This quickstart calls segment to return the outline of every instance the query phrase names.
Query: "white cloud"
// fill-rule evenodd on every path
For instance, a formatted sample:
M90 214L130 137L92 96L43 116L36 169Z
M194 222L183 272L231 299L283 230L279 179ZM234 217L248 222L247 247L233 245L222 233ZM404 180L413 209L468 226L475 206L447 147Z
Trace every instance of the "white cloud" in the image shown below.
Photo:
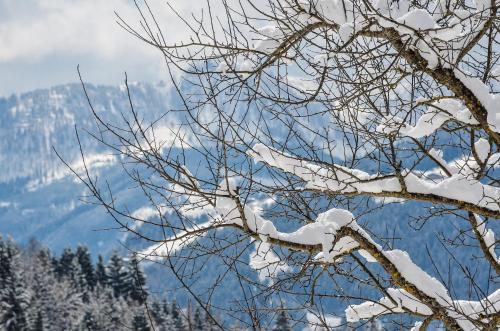
M124 71L132 72L131 80L158 80L166 76L166 70L160 70L163 59L158 51L133 37L116 24L115 11L129 23L137 28L140 17L132 0L0 0L0 69L4 76L0 83L0 95L77 80L75 68L80 63L87 79L98 83L115 84L122 80ZM177 41L186 37L187 31L163 0L148 0L169 41ZM183 15L187 15L193 11L199 11L200 4L195 1L175 0L170 3Z
M138 22L139 16L132 1L128 0L38 0L0 0L0 10L3 14L0 23L0 62L22 59L38 60L42 57L58 52L77 53L106 58L111 58L122 55L127 51L138 49L136 40L120 28L116 22L115 11L126 20L132 24ZM171 11L168 11L164 1L152 0L150 2L163 25L168 29L175 32L177 38L183 31L175 31L179 22ZM188 1L175 1L174 4L181 12L188 13L195 7L192 2L191 6L187 5ZM151 51L149 47L141 47L140 50L145 53Z

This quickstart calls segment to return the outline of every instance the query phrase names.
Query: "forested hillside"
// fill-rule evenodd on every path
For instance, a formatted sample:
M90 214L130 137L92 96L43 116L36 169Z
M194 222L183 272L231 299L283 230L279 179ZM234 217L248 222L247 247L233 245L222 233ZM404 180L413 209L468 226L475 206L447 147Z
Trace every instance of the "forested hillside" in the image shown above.
M21 330L134 330L138 331L157 330L210 330L215 329L211 319L198 308L181 309L174 300L160 295L153 297L148 291L145 277L134 256L124 258L114 252L106 263L100 255L95 264L86 246L80 246L74 251L68 247L59 257L53 255L51 251L33 242L25 249L21 249L12 240L0 238L0 330L14 331Z

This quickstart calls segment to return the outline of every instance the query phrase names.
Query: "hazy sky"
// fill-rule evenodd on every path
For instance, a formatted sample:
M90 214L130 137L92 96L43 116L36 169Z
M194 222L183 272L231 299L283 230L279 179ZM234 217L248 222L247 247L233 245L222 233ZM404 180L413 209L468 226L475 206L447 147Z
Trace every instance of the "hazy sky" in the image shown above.
M79 63L86 80L94 83L117 84L122 82L126 70L130 80L151 81L155 82L166 78L166 72L159 52L135 39L117 25L114 11L133 24L138 22L138 15L132 0L0 0L0 97L57 84L77 81L76 67ZM186 31L168 8L165 0L148 0L158 17L168 39L179 40ZM169 0L170 4L183 14L199 9L201 0Z

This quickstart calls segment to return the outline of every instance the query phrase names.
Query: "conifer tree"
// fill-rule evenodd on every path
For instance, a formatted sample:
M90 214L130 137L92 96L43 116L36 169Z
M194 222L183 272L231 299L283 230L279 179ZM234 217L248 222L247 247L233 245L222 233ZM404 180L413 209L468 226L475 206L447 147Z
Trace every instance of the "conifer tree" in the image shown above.
M95 278L96 284L100 285L101 286L106 286L108 283L108 278L104 262L102 255L99 254L98 259L98 261L95 268Z
M193 330L196 331L205 331L207 326L205 324L202 318L200 309L197 307L194 314L193 321Z
M4 288L6 284L5 281L11 276L12 272L11 268L12 266L12 261L7 249L7 244L5 240L0 236L0 290Z
M71 248L65 248L58 262L57 263L55 271L59 278L66 277L72 277L71 272L74 268L72 267L75 256Z
M154 301L151 305L150 313L151 313L152 318L154 321L155 325L159 326L163 325L165 318L164 319L164 314L161 307L160 303L158 301Z
M48 317L53 315L51 313L54 309L55 304L54 293L54 287L56 280L53 267L51 254L48 249L43 248L36 252L32 252L35 256L31 260L33 264L32 266L28 266L31 270L32 273L30 291L31 295L31 301L27 311L29 322L33 329L41 330L48 328Z
M27 327L26 309L28 304L27 297L23 289L23 284L20 284L15 281L12 285L7 285L6 289L0 295L1 304L0 305L3 315L0 321L6 326L5 331L12 331L25 330Z
M130 298L135 301L142 305L146 301L147 297L147 292L145 288L146 284L146 279L144 274L138 263L137 257L134 254L129 261L129 271L130 273L129 278L131 282L130 287Z
M161 310L160 315L162 320L161 323L158 323L159 327L159 331L167 331L176 330L175 323L168 304L165 299L161 305Z
M6 241L0 240L0 267L1 271L0 288L0 321L5 327L6 331L11 331L23 330L27 328L27 317L26 310L29 304L29 299L24 282L23 275L19 258L19 252L11 240Z
M186 330L185 324L179 308L175 300L172 303L171 309L171 313L174 324L175 327L177 331L182 331Z
M124 302L121 298L116 298L114 295L114 290L109 287L105 287L99 295L98 301L98 305L103 308L99 312L101 316L102 326L102 330L118 330L128 323L124 320L125 315L122 306Z
M169 309L169 305L167 301L165 299L162 304L162 309L165 315L170 315L171 313L171 309ZM174 301L175 303L175 300Z
M72 262L70 268L69 275L71 282L72 286L81 294L82 299L84 303L88 303L91 294L90 293L91 290L89 285L87 282L87 278L79 263L76 257Z
M77 290L71 280L67 279L62 279L54 284L51 295L50 302L50 317L47 318L50 323L51 329L58 330L70 330L78 326L83 314L83 308L88 304L84 304L82 300L82 293Z
M52 270L53 270L55 275L59 276L58 272L60 267L59 266L59 261L57 257L55 256L51 256L51 262Z
M176 324L171 315L169 314L170 315L166 315L163 323L160 328L160 331L170 331L175 330L177 331Z
M121 297L119 296L127 297L130 287L129 274L125 268L122 259L115 250L111 255L107 270L108 276L109 285L113 288L115 297Z
M51 263L52 256L50 250L46 248L41 248L38 252L34 252L35 256L35 262L34 260L35 265L39 266L46 270L53 270L53 267Z
M96 282L95 271L92 263L90 254L87 247L83 246L78 246L76 253L76 257L80 265L82 271L86 279L86 282L91 289L95 288Z
M291 331L288 320L288 317L285 310L283 309L282 308L278 314L278 315L273 331Z
M149 325L149 321L145 317L143 312L139 312L141 313L138 313L134 316L132 324L132 329L135 331L150 331L151 329Z

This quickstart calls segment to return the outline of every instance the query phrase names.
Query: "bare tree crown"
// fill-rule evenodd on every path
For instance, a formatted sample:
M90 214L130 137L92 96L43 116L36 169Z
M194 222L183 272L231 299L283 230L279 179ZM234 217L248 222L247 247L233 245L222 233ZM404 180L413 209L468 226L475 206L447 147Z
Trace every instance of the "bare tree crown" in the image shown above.
M164 57L181 102L172 112L183 119L171 129L168 145L155 132L155 124L143 124L130 101L133 117L121 127L101 120L95 112L101 131L97 138L121 155L126 170L156 211L157 219L143 218L119 208L112 193L99 188L99 183L89 175L81 178L120 225L154 243L142 253L145 258L166 262L187 288L194 273L185 265L210 255L218 256L242 282L254 282L238 273L238 265L250 254L250 266L257 271L261 283L237 310L247 313L254 329L264 327L258 317L267 310L255 304L255 296L295 294L319 326L329 327L316 285L330 281L330 291L320 295L346 300L345 318L352 323L390 314L403 314L412 320L414 330L424 329L436 320L451 330L496 330L500 322L499 261L494 230L500 218L500 192L498 172L500 153L500 50L498 1L284 0L208 1L201 16L179 17L192 33L191 39L168 45L159 21L147 5L138 7L142 22L139 29L120 19L120 23L129 33L158 49ZM443 244L466 250L478 249L480 267L491 269L488 291L478 284L469 298L456 297L448 285L414 263L411 256L425 252L403 252L363 226L362 217L396 203L418 209L418 218L403 220L421 226L433 218L448 223L454 237L438 236ZM336 276L378 291L378 297L348 293L336 286ZM162 228L163 237L146 236L135 223ZM207 307L210 300L198 295L196 299ZM473 276L462 285L474 287ZM419 240L418 233L407 240ZM300 291L289 284L301 284Z

